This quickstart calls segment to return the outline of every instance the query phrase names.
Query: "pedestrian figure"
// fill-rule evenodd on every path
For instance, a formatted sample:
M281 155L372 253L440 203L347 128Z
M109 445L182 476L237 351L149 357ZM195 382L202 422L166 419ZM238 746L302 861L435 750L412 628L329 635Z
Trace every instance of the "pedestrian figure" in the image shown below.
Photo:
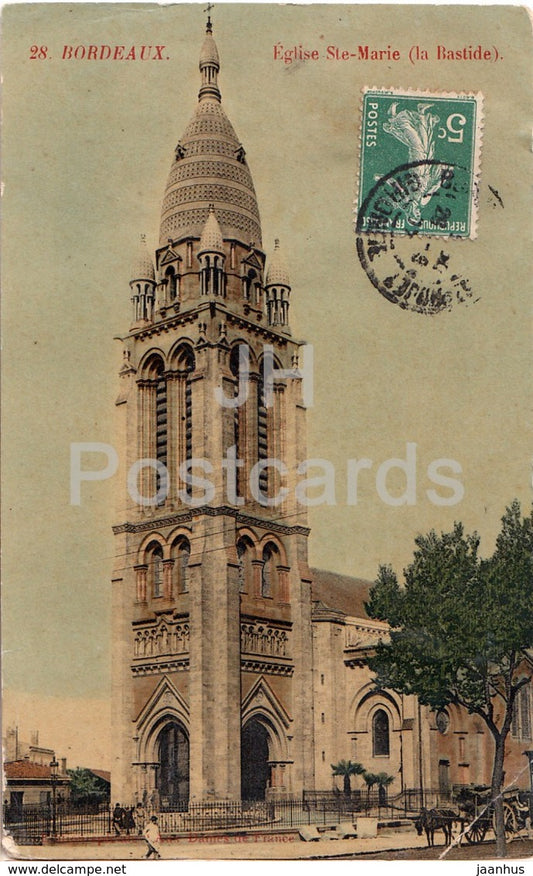
M125 813L123 809L118 802L113 811L112 818L112 822L116 835L121 835L122 830L124 822L124 817Z
M134 817L134 806L125 810L124 815L123 822L123 826L126 832L126 835L129 836L131 831L135 832L136 825Z
M143 804L139 802L135 808L133 812L133 816L138 835L142 836L145 823L146 819L146 813Z
M152 816L150 820L144 829L143 836L148 846L147 854L144 857L148 859L153 855L157 859L161 858L160 849L160 842L161 838L156 816Z

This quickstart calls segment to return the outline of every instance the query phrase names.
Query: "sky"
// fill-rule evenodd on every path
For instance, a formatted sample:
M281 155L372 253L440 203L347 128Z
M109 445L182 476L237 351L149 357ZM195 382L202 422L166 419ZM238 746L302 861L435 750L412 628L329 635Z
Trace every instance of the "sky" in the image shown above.
M307 456L330 460L335 470L335 504L310 509L310 565L373 580L381 562L400 570L409 562L417 532L449 529L458 518L481 535L481 552L490 555L505 507L516 496L526 507L531 500L531 355L528 170L530 99L528 84L529 23L524 9L480 7L434 8L223 4L213 11L214 32L222 62L219 80L225 109L245 147L259 201L266 255L278 236L290 267L292 335L313 344L315 397L308 414ZM70 505L69 460L71 442L97 441L113 444L113 412L122 347L114 338L126 332L130 321L129 281L140 232L152 250L157 244L160 206L173 151L193 112L199 85L198 60L206 20L201 5L21 4L4 10L3 429L3 624L5 721L41 731L41 741L78 764L85 756L94 768L108 763L112 537L115 479L83 485L81 506ZM358 259L353 224L360 137L361 90L364 86L484 94L477 240L446 241L454 269L469 276L477 300L431 317L400 309L373 288ZM416 445L416 504L393 506L383 501L376 486L376 470L389 459L406 459L407 445ZM133 63L61 60L64 45L166 45L165 60ZM464 497L454 506L436 506L429 498L428 464L444 457L460 464ZM328 61L327 45L350 50L362 44L400 50L399 62ZM500 62L434 61L438 44L460 51L464 45L499 47ZM372 459L372 467L361 472L357 505L346 505L347 459ZM273 58L275 45L319 49L318 61L287 63ZM412 65L407 52L415 44L427 48L429 61ZM390 489L401 495L404 481L390 473Z

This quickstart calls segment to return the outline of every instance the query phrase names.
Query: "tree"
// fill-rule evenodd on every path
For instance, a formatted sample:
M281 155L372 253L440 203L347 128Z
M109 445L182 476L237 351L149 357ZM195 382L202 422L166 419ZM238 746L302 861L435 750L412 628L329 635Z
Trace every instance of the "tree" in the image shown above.
M376 783L378 787L379 796L378 798L380 806L386 804L387 794L386 790L390 784L394 781L395 777L384 772L379 772L381 773L376 774Z
M419 535L415 540L416 548L412 562L405 571L405 586L401 587L392 567L381 567L367 605L368 615L390 623L390 640L380 642L373 657L367 660L379 686L417 696L420 702L436 710L450 704L461 706L484 721L492 737L494 748L491 789L496 821L497 855L505 857L505 837L502 794L505 744L511 725L514 704L519 690L531 681L533 662L533 517L522 518L519 503L515 500L505 512L493 555L485 561L478 556L479 539L477 534L465 535L461 523L456 523L451 533Z
M90 769L77 767L76 769L69 769L67 772L70 778L70 798L74 804L92 804L101 802L107 798L109 785L105 780L97 776Z
M363 774L363 778L367 787L367 810L371 809L370 808L370 793L372 788L377 784L378 780L378 775L371 772L365 770Z
M352 775L359 775L364 774L364 769L361 764L350 760L341 760L336 764L331 764L332 774L335 776L343 776L343 786L344 794L349 797L351 793L351 787L350 780Z

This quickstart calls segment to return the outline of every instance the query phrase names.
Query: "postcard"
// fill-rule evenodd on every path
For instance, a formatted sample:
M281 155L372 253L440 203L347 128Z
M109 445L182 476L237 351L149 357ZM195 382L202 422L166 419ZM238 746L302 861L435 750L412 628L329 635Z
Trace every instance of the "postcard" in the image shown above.
M3 8L3 442L4 856L39 860L248 859L459 860L530 856L533 765L531 353L531 25L527 9L513 6L34 3Z

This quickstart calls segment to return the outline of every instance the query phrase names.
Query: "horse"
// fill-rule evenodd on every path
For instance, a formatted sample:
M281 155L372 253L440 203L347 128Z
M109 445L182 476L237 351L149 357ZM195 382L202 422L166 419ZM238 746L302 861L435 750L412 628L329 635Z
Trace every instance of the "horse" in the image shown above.
M443 809L432 809L428 810L423 807L414 824L419 836L425 830L428 847L434 846L434 834L436 830L442 829L444 833L445 846L451 845L453 823L457 819L457 815L453 810Z

